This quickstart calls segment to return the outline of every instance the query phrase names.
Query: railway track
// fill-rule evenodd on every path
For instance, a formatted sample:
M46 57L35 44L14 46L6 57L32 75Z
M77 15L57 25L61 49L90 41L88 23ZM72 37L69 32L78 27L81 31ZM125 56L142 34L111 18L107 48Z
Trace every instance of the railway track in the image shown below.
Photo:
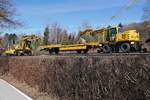
M71 53L61 53L61 52L58 54L50 54L52 55L47 54L35 56L9 56L12 57L36 57L40 56L45 57L84 57L89 56L93 57L98 56L140 56L138 55L145 56L150 56L150 52L144 53L89 53L85 54ZM2 55L1 57L3 57ZM5 55L4 57L6 57Z
M150 55L150 53L89 53L85 54L71 53L61 53L57 55L54 54L50 55L45 55L46 56L72 56L70 57L77 56L129 56L127 55L131 56L142 55ZM44 55L43 55L43 56L44 56Z

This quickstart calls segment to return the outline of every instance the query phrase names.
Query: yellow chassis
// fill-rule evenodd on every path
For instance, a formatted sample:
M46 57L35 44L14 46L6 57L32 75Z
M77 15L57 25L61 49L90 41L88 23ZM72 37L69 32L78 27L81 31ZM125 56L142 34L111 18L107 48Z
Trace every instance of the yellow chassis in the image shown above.
M95 42L91 43L83 44L79 44L65 45L58 44L54 45L44 45L39 47L42 49L51 49L58 48L60 52L61 51L71 51L84 50L88 49L88 47L98 47L99 45L99 43Z

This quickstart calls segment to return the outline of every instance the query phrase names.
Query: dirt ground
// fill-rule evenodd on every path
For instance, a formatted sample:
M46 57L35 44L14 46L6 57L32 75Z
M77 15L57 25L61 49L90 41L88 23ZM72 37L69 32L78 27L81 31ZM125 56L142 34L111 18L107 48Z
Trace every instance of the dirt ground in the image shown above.
M12 75L8 74L6 75L0 76L0 78L6 81L17 88L17 89L21 90L21 91L29 96L34 100L55 100L57 99L51 96L46 93L41 92L37 89L39 88L34 88L28 85L24 82L19 81L15 79Z

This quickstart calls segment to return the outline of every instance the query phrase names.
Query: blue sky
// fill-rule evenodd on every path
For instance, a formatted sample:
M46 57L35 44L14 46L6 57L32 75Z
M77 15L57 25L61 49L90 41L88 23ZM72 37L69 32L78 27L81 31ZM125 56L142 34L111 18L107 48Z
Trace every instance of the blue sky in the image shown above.
M130 9L125 11L119 15L119 16L112 20L109 19L117 12L118 12L124 4L132 0L13 0L15 6L17 10L17 18L24 22L24 27L20 27L20 28L5 30L7 31L19 33L42 33L45 27L51 23L56 22L61 25L61 27L65 28L71 32L77 32L82 23L86 21L91 24L94 28L98 27L102 27L102 26L111 24L112 25L117 24L121 22L124 24L141 21L141 17L143 13L143 10L144 0L139 0L139 2L131 8Z

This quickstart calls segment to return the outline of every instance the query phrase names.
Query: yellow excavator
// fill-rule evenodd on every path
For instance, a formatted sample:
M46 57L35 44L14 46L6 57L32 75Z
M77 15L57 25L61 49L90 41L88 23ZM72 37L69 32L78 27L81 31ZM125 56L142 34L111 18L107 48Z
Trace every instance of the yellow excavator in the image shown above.
M142 48L141 47L140 40L141 40L139 32L138 32L135 30L133 30L121 31L121 27L116 26L118 27L111 27L105 28L105 32L101 33L105 35L104 39L102 40L106 40L102 42L101 45L101 51L106 53L109 52L140 52Z
M18 44L16 44L10 47L6 50L5 49L4 54L9 55L20 56L24 55L29 56L33 55L33 50L35 46L36 45L40 43L41 42L41 38L35 35L24 35L26 36L22 36Z
M90 34L92 36L96 36L98 38L97 41L92 41L99 44L99 48L98 52L102 52L106 53L113 52L140 52L142 50L140 42L141 38L140 40L140 34L135 30L133 30L121 31L122 28L118 26L113 26L115 27L110 27L102 28L97 30L87 29L79 34L81 34L81 38L83 35Z

